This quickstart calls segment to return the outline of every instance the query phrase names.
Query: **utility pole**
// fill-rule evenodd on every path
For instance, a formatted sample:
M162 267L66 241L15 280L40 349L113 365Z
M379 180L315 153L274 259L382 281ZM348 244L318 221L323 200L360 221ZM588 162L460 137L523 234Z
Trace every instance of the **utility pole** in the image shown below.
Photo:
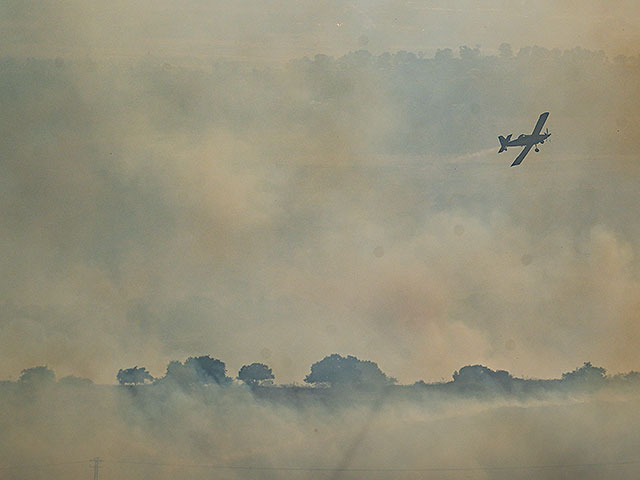
M99 470L99 466L102 461L99 457L94 457L96 458L91 459L91 461L93 465L93 480L98 480Z

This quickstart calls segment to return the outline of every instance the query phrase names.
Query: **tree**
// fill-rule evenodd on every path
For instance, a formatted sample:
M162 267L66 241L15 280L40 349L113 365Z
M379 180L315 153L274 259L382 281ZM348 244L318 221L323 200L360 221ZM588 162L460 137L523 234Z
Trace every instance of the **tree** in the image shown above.
M259 385L275 378L272 372L272 369L266 365L261 363L254 363L242 366L238 374L237 378L242 381L251 386Z
M333 354L316 363L311 366L311 373L305 377L304 382L314 384L326 383L333 386L340 385L365 386L382 386L395 383L396 379L389 377L383 373L375 362L360 360L354 356L343 357L338 354Z
M453 58L453 53L452 49L448 48L444 48L446 49L437 49L436 53L435 54L434 59L440 61L449 60Z
M508 43L502 43L499 47L499 49L500 57L505 58L511 58L513 55L513 51L511 45Z
M461 60L465 60L472 61L478 59L480 56L480 50L478 47L472 48L465 45L459 47L459 52Z
M595 384L603 382L605 379L606 373L606 369L600 367L596 367L591 364L591 362L585 362L583 366L576 369L570 372L562 373L562 381L581 383L582 384Z
M200 383L205 384L214 384L222 385L230 383L232 379L226 375L226 366L224 362L206 355L207 356L190 357L184 362L184 366L191 370L195 375L196 380Z
M43 386L52 385L55 381L55 373L46 366L38 366L22 370L19 382L25 385L38 386Z
M530 46L526 46L520 48L517 54L518 57L522 58L526 58L530 57L532 48Z
M185 367L185 365L179 361L170 361L167 367L165 375L160 381L168 381L176 383L185 386L192 383L196 383L195 374L192 369Z
M144 367L139 367L135 366L124 370L120 369L117 374L117 378L118 382L122 385L138 385L143 384L148 381L152 382L154 379Z
M487 388L501 387L505 389L509 390L513 378L507 371L503 370L495 371L483 365L472 365L463 367L458 371L454 372L453 377L454 383L464 387L469 386Z

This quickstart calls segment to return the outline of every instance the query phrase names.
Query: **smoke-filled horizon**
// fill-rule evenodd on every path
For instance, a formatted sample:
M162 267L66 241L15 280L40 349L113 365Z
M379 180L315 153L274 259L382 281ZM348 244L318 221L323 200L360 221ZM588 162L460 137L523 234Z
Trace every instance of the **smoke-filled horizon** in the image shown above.
M53 373L45 368L26 369L18 382L0 382L1 429L4 447L0 452L0 468L7 479L46 478L86 478L88 458L101 458L100 478L212 478L246 479L257 478L366 478L373 476L413 479L428 474L459 478L636 478L640 461L637 457L638 397L639 375L605 376L603 369L588 364L564 375L561 380L539 381L512 378L508 373L475 366L462 368L448 384L397 386L389 384L372 363L328 357L313 365L310 381L331 382L331 388L309 388L234 384L222 377L219 362L201 357L174 365L166 377L146 386L144 375L123 377L124 386L101 386L73 377L54 382Z
M171 360L161 375L151 375L144 365L137 365L124 367L115 372L111 384L117 383L131 386L172 381L179 377L183 379L182 383L227 385L235 381L253 386L272 386L276 385L288 387L310 386L323 388L329 386L343 385L379 387L389 385L406 386L411 384L402 384L382 371L375 361L333 353L309 366L310 373L304 377L287 383L280 382L269 365L258 362L243 365L238 372L228 369L224 361L208 355L203 355L182 360ZM626 379L633 381L640 375L637 371L607 373L607 369L601 366L595 366L590 362L584 362L583 366L578 366L570 372L565 372L552 378L543 379L526 376L521 378L511 375L507 370L495 369L482 365L462 365L448 377L430 383L420 379L412 385L441 385L459 380L461 372L471 372L480 377L486 375L489 380L495 376L504 376L512 380L537 383L581 376L589 379L589 375L594 374L601 380L609 380L617 382ZM0 379L0 383L8 384L17 382L22 384L44 382L86 386L94 383L92 379L75 375L57 376L55 371L46 365L39 365L22 369L15 382L9 379ZM201 368L200 363L209 366Z

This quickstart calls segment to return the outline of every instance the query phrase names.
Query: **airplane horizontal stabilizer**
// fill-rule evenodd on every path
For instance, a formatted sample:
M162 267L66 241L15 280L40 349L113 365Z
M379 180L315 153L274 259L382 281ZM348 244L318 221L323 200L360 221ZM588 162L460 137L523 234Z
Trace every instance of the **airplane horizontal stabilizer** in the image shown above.
M506 138L502 136L500 136L498 137L501 147L498 153L500 153L506 150L507 150L507 145L511 138L511 134L509 134Z

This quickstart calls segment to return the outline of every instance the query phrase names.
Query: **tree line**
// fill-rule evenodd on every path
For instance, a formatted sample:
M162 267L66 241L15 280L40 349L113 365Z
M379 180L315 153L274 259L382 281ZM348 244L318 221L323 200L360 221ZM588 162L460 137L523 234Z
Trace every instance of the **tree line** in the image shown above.
M155 378L143 367L136 366L118 370L116 377L120 385L130 386L154 383L172 382L180 385L197 384L212 384L224 386L234 382L227 374L225 362L207 355L195 357L189 357L184 362L174 361L169 362L164 377ZM344 356L333 354L311 365L311 372L305 377L304 382L311 385L388 385L396 383L396 379L386 375L375 362L362 360L350 355ZM273 385L275 377L270 367L262 363L255 362L250 364L241 366L235 379L252 387Z
M607 375L606 369L587 362L572 371L563 373L561 378L545 380L516 378L505 370L494 370L482 365L467 365L454 372L451 381L432 383L418 381L411 385L398 385L396 379L384 373L375 362L361 359L350 355L344 356L334 353L311 365L310 372L303 380L310 387L366 389L393 386L397 388L410 388L418 391L426 389L465 394L489 392L516 393L532 393L557 389L591 389L611 385L640 385L640 373L633 371L625 374ZM224 387L234 383L234 379L229 376L224 362L209 355L186 358L185 362L173 361L169 363L163 376L154 378L145 367L136 366L120 369L115 377L121 387L133 388L149 385L165 385L185 388L210 385ZM255 362L241 367L235 378L239 383L243 383L254 389L262 389L271 387L288 388L294 387L274 384L275 376L271 368L266 364ZM55 372L46 366L39 366L23 370L17 384L30 386L51 385L55 383ZM77 386L89 386L92 382L88 379L69 376L59 379L58 384Z

